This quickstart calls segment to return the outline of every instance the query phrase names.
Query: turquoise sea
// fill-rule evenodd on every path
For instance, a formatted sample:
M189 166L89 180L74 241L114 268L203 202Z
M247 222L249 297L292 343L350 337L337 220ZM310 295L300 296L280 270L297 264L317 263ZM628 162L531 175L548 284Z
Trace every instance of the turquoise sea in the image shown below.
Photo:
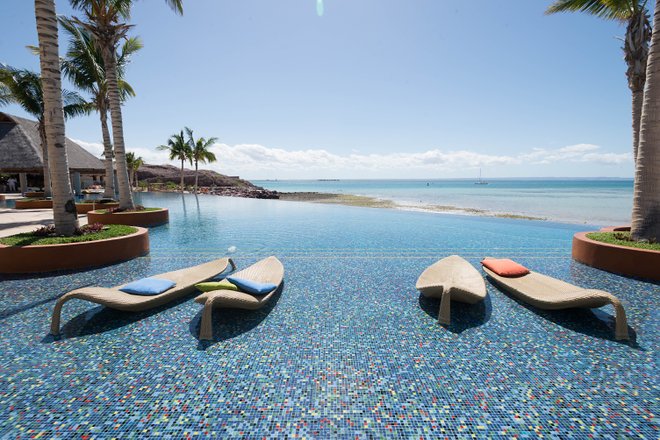
M513 214L537 217L560 222L602 225L629 224L632 207L633 179L489 179L487 185L477 185L473 179L443 180L300 180L252 181L257 185L282 192L317 192L361 195L394 201L401 209L414 210L437 210L438 206L460 208L450 212L465 214L465 210L481 210L494 214Z

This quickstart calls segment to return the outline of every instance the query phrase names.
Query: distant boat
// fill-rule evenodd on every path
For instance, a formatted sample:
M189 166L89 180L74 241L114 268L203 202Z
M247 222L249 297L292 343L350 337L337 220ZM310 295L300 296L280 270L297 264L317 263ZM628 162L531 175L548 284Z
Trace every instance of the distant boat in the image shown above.
M479 176L478 180L473 184L480 185L486 185L490 183L488 182L483 180L481 176L481 167L480 169Z

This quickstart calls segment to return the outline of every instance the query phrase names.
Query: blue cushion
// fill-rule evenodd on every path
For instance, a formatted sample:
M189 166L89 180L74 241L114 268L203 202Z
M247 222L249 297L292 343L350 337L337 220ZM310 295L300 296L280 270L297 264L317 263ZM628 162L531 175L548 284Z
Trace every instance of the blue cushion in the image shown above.
M118 290L128 293L142 295L156 295L164 292L177 284L169 280L154 278L145 278L133 282L126 285Z
M261 283L249 280L239 278L231 276L225 278L230 282L235 285L240 289L245 292L257 295L262 295L268 293L278 287L274 284L270 283Z

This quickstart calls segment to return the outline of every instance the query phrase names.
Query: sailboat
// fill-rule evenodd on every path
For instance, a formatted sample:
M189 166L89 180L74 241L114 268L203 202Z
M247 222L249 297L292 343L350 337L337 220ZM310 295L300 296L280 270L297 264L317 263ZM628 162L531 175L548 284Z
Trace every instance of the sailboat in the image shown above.
M481 167L480 169L479 176L478 180L473 184L480 185L486 185L490 183L488 182L483 180L481 176Z

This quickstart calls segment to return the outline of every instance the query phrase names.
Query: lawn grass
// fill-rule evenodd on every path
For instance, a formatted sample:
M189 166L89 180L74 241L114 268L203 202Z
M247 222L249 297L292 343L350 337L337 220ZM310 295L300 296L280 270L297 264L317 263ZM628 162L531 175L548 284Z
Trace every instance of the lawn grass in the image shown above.
M614 232L593 232L586 235L589 239L610 244L628 247L651 250L660 251L660 243L647 243L632 241L630 237L630 232L622 231L618 231Z
M37 236L32 233L23 233L7 237L0 238L0 244L11 246L46 245L73 243L101 240L129 235L137 231L137 228L131 226L117 225L108 225L107 228L99 232L85 235L67 237L57 236Z
M51 198L39 197L38 198L32 197L25 197L16 199L14 200L18 201L26 202L31 201L39 201L52 200Z
M132 213L146 212L153 211L158 211L164 209L162 208L143 208L145 209L127 211L115 212L115 214ZM101 214L107 214L109 210L107 209L98 209L94 212Z

